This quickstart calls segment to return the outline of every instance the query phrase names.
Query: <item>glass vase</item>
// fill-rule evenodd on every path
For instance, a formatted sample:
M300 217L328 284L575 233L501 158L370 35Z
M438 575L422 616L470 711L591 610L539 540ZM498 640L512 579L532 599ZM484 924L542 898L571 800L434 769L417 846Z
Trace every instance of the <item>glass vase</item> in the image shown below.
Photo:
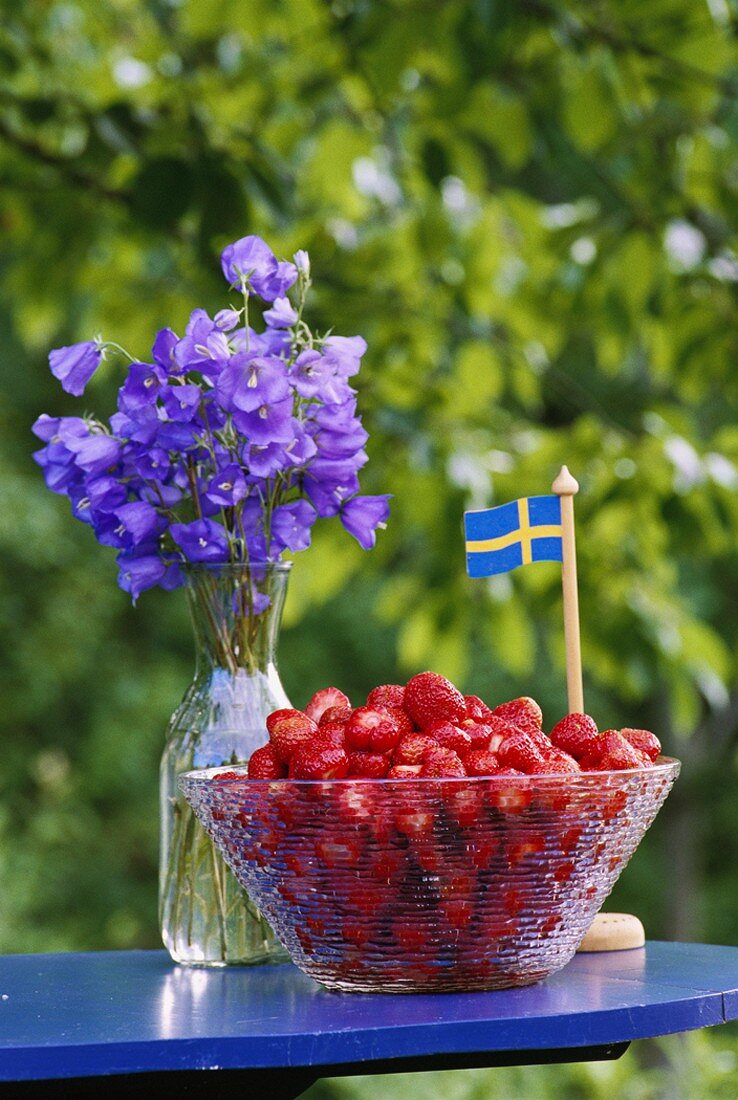
M186 593L196 641L195 676L170 721L160 776L161 811L159 912L163 942L176 963L197 966L247 965L287 960L286 952L226 864L177 787L177 776L190 769L243 763L267 738L265 719L272 710L290 706L277 669L276 648L291 562L271 564L192 566L187 570Z

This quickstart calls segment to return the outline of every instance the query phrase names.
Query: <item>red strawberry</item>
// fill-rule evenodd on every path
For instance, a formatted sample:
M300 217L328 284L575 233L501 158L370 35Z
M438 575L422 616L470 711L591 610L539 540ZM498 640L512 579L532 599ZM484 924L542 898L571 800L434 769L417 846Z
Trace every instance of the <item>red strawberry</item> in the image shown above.
M551 731L550 738L552 744L566 752L578 760L591 754L596 750L599 734L597 725L589 715L577 713L570 713L560 720Z
M415 952L427 950L428 944L428 933L425 927L408 924L403 920L398 919L393 926L392 933L393 937L403 952Z
M472 695L468 695L464 697L466 709L466 717L476 721L483 721L492 716L492 710L478 696Z
M544 761L543 765L540 769L534 770L533 774L579 773L581 769L579 764L572 756L560 749L550 746L544 755Z
M364 947L370 938L371 934L371 929L366 921L357 920L344 922L341 928L341 932L343 939L357 947Z
M472 749L472 740L468 733L464 732L450 722L438 724L434 723L432 728L427 731L442 747L451 749L461 756Z
M266 725L267 731L271 734L275 726L285 719L292 718L300 718L304 717L304 712L290 708L283 708L272 712L266 719Z
M395 827L410 838L426 836L432 832L435 822L435 813L431 810L424 810L416 806L412 808L399 810L395 816Z
M435 739L428 734L420 733L414 733L402 738L394 750L393 759L396 764L410 765L421 764L424 752L436 745Z
M546 754L546 766L549 772L554 773L568 772L572 774L582 770L574 758L570 753L558 748L551 747Z
M607 730L601 736L602 752L595 770L619 770L633 768L639 768L643 766L643 756L616 730Z
M520 813L528 807L532 799L532 793L526 784L523 773L514 768L502 768L489 783L488 795L491 805L505 813ZM512 781L508 784L502 783L500 780L509 777Z
M482 776L494 774L498 772L500 768L497 758L495 755L485 750L472 750L464 755L462 759L468 776Z
M270 741L274 745L280 760L284 763L289 763L292 756L297 749L310 743L317 732L318 727L311 718L300 712L284 712L284 716L272 722L272 727L270 731Z
M423 755L421 777L441 777L446 778L465 777L466 773L463 763L457 753L450 749L435 746L426 750Z
M387 779L406 779L415 778L420 775L422 768L421 764L414 765L400 764L396 764L391 767L387 774Z
M316 853L323 863L331 867L337 867L354 866L359 858L361 845L356 837L344 836L320 836L315 845Z
M350 701L346 695L338 689L334 687L327 687L316 692L311 699L305 708L305 713L317 723L325 711L330 707L338 706L351 707Z
M453 722L465 718L466 706L463 696L453 684L445 678L434 672L426 671L411 678L405 689L404 708L418 727L425 728L431 721L445 719Z
M248 778L253 779L277 779L287 777L287 766L281 761L273 744L269 743L257 749L251 754L248 764Z
M238 773L234 771L225 771L213 776L212 781L217 783L224 782L232 782L238 780L243 780L244 776L243 773Z
M636 749L646 754L652 762L661 754L661 744L658 738L651 732L646 730L629 728L625 728L620 731L622 736Z
M405 687L401 685L391 684L386 684L377 686L371 690L367 698L367 705L373 707L391 707L402 708L404 704Z
M332 721L320 724L315 735L314 743L324 743L328 742L343 747L345 743L345 722Z
M405 710L394 706L383 704L377 708L384 710L394 718L399 732L400 739L408 735L414 734L416 730L414 723Z
M538 730L542 729L542 715L541 708L535 700L529 697L520 697L494 708L493 714L518 727L527 731Z
M350 706L340 705L328 707L322 714L318 722L319 728L330 722L336 722L345 723L351 715L352 709Z
M366 706L355 709L346 724L346 743L351 749L385 753L392 751L399 738L399 731L395 720L386 710Z
M470 751L475 750L488 750L492 734L491 729L486 723L482 723L471 719L465 719L460 724L458 728L462 729L469 737L471 742Z
M445 793L445 807L448 814L461 826L473 826L482 816L484 805L484 796L483 785L474 783L475 784L459 784L449 785L453 788Z
M316 745L308 744L295 752L290 762L289 773L289 778L314 780L327 779L344 779L348 773L348 758L346 752L339 747L330 745Z
M462 931L468 927L474 915L474 908L471 900L457 899L441 900L440 907L450 927L455 931Z
M507 858L510 866L516 865L528 857L538 855L546 849L545 835L538 831L526 831L521 833L516 833L507 846Z
M385 778L390 766L390 760L387 755L363 751L353 751L348 753L349 771L349 776L369 778Z
M511 767L528 774L538 771L544 770L545 758L539 747L531 736L521 729L506 738L501 744L497 754L499 763L504 767Z

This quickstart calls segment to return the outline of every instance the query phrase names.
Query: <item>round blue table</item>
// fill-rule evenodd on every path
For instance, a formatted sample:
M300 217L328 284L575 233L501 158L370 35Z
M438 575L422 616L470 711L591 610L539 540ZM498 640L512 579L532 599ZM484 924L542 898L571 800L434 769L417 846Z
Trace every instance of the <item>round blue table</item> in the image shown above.
M330 993L289 965L215 971L179 968L161 951L6 956L0 958L0 1095L83 1097L104 1088L106 1099L129 1094L132 1087L150 1084L166 1095L233 1096L236 1084L268 1089L269 1100L296 1096L319 1077L610 1058L621 1056L632 1040L716 1025L738 1018L738 948L650 941L644 949L577 956L562 971L533 987L489 993L391 996Z

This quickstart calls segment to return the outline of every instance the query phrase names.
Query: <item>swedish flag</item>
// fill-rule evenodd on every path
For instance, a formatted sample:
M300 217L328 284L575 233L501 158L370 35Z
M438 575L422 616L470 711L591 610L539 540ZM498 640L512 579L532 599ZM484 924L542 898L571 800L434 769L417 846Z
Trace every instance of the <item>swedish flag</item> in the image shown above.
M510 571L522 565L540 561L563 561L561 513L561 501L558 495L523 498L494 508L463 513L468 576L473 577L485 577Z

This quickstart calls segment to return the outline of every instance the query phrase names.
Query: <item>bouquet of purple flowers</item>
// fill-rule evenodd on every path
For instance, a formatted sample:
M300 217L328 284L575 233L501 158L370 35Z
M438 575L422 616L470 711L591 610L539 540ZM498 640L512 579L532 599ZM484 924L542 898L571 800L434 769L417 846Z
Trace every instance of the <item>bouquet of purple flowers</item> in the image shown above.
M313 334L303 315L311 279L308 253L298 250L292 262L279 262L263 240L250 235L226 247L221 256L223 273L240 300L210 317L204 309L193 310L183 337L166 327L155 335L150 363L137 360L117 344L99 339L53 350L49 356L51 370L66 392L79 396L101 362L112 350L130 359L127 376L118 393L117 410L106 423L91 416L39 417L32 430L46 445L34 455L51 490L69 497L74 516L91 526L100 543L116 548L120 586L135 598L152 585L172 589L183 583L182 563L265 563L278 561L286 551L306 550L316 518L336 516L365 550L371 548L389 513L388 495L360 496L358 472L368 459L364 447L368 437L356 410L356 392L348 381L358 372L366 344L363 338ZM251 327L250 309L255 297L267 304L260 330Z

